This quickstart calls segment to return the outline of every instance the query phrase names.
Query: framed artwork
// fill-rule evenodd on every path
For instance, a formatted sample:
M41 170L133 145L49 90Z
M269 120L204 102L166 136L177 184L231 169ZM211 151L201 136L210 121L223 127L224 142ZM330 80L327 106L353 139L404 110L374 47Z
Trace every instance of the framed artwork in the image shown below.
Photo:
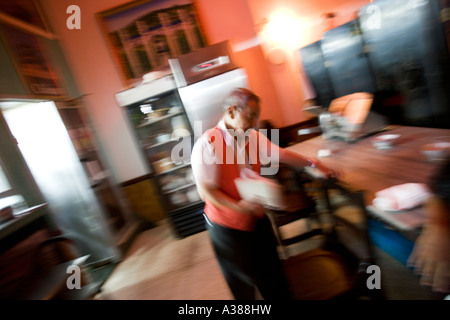
M206 42L195 12L194 4L189 0L139 0L98 13L99 20L101 27L125 85L129 86L141 80L144 74L169 67L168 59L184 54L205 46Z
M51 97L64 95L61 88L57 77L44 52L46 52L42 46L40 37L9 26L1 26L0 31L2 37L14 62L17 71L30 95L37 96L47 96Z

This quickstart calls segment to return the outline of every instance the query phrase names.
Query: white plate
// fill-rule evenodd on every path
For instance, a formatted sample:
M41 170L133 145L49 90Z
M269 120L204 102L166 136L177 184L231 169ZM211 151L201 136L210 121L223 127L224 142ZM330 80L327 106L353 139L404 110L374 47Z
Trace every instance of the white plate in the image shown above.
M421 204L410 208L404 209L394 209L386 205L385 206L386 202L381 199L377 198L374 198L372 202L373 207L379 210L380 210L391 213L397 213L410 211L419 207L423 205Z
M391 148L394 140L401 136L398 134L384 134L386 135L381 135L372 139L372 143L376 148L380 149L384 149Z
M374 142L389 141L390 141L394 140L401 136L398 134L384 134L386 135L381 135L374 138L373 139Z
M422 146L421 148L421 152L431 161L438 160L442 160L446 158L450 153L450 142L436 142L434 143L430 143Z

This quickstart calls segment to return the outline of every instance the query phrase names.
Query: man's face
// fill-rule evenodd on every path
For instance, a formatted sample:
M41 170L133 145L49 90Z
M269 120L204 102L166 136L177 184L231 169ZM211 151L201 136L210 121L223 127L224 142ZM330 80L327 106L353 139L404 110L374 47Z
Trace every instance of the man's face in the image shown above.
M260 108L259 103L253 100L249 100L247 104L247 108L243 109L236 109L234 120L234 129L237 130L241 129L245 132L247 130L251 128L255 128L260 114Z

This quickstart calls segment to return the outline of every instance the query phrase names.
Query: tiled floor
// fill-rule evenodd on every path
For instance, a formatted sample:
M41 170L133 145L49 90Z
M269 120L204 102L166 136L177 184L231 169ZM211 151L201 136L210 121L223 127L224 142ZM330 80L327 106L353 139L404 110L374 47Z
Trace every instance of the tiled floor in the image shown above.
M228 300L232 298L215 258L206 231L181 239L176 239L167 223L142 232L131 246L123 261L119 263L104 284L96 299L141 300ZM400 263L381 250L376 250L382 273L382 284L387 300L427 300L436 298L428 288L418 285L418 277ZM294 254L305 248L294 248L290 253Z
M97 297L102 299L165 300L223 300L232 298L214 256L207 232L203 232L181 239L176 239L168 225L163 224L155 228L147 230L141 233L132 245L124 259L115 269L102 287L101 295Z

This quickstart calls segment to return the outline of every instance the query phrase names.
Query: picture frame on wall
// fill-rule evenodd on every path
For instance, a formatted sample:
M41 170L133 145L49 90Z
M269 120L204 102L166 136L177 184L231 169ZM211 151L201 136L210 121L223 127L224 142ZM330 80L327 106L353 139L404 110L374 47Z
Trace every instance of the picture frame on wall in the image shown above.
M7 49L13 61L17 71L24 84L27 91L31 96L46 97L60 97L64 95L64 91L60 85L59 79L52 66L49 62L50 61L46 55L46 51L41 38L35 35L16 28L4 25L0 25L0 35L7 47Z
M127 86L133 86L142 80L143 75L155 71L163 70L170 67L167 60L206 46L206 41L195 11L195 4L190 0L139 0L106 10L97 14L100 25L123 82Z

